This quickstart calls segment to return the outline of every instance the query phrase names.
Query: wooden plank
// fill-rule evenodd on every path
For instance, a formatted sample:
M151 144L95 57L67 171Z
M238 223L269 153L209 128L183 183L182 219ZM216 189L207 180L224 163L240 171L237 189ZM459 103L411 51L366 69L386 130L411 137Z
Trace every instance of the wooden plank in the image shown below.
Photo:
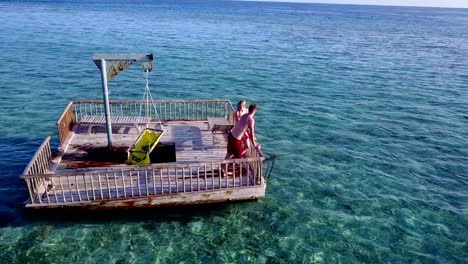
M169 188L169 193L172 193L171 182L170 180L171 176L170 178L169 168L167 168L167 180Z
M233 187L236 187L235 183L236 181L235 165L234 163L233 163L229 165L233 166L232 167L233 179Z
M32 189L31 184L32 186L32 179L24 179L25 183L26 183L30 199L30 200L32 204L36 203L34 202L35 198L31 189Z
M204 178L205 186L204 190L207 190L207 186L208 188L207 183L207 169L205 164L204 166Z
M69 189L71 189L70 178L71 177L66 177L67 179L67 181ZM73 204L74 200L73 196L71 196L71 197L71 201Z
M154 169L150 170L152 171L152 175L153 189L153 194L156 194L157 190L156 192L156 180L155 171Z
M74 176L74 180L75 186L78 196L80 203L82 200L82 199L79 187L78 185L77 176Z
M47 203L51 204L50 203L50 198L48 194L47 187L47 185L44 178L42 179L42 183L44 187L44 193L47 199ZM42 196L42 194L39 195Z
M110 184L109 180L108 173L105 173L106 184L107 186L108 195L108 199L109 199L113 198L111 196Z
M163 169L158 170L160 171L160 180L161 194L164 194L163 181L162 173Z
M27 204L26 207L33 208L37 208L46 207L50 208L68 206L72 207L77 206L98 209L110 208L147 207L173 206L184 205L225 202L230 201L257 199L265 196L265 184L261 185L253 186L248 188L244 188L236 190L225 190L205 191L189 193L182 193L162 196L156 199L149 199L145 197L139 197L115 200L95 201L88 201L69 203L37 204Z
M131 197L134 197L134 189L133 184L132 173L130 170L129 175L130 179L131 193Z
M138 170L136 171L137 175L137 181L138 191L138 195L141 196L141 191L140 176L140 171Z
M116 172L113 172L114 181L115 187L116 197L120 197L119 194L118 190L117 179Z
M113 115L115 116L111 116L111 123L114 124L145 124L150 122L150 118L146 117L138 116L117 116ZM98 116L94 115L83 115L80 121L80 124L104 124L106 123L105 116L99 115Z
M200 168L201 167L197 166L197 191L201 190L200 189Z
M179 191L178 183L177 170L179 169L175 168L174 169L174 175L175 181L176 193L180 192Z
M214 173L213 162L211 162L211 174L212 186L211 184L212 188L213 190L214 188L215 183L214 178Z
M146 195L149 195L148 179L148 177L147 170L145 170L145 177L146 191Z
M193 183L192 178L193 180L192 170L192 166L189 167L190 183L190 190L192 193L193 189Z
M239 165L240 174L243 175L243 162L239 162L241 163L239 164L240 166ZM241 187L242 185L242 180L241 182ZM248 177L248 172L247 175L246 177ZM248 180L247 181L248 183Z
M183 188L183 192L186 192L185 179L185 168L182 168L182 180Z
M61 189L62 193L63 200L64 204L66 202L65 197L65 193L63 188L62 177L57 178L59 179Z
M86 193L86 197L89 202L90 199L88 191L86 179L86 175L83 175L83 179L85 187L84 189Z
M104 199L103 190L101 180L101 175L99 174L97 174L99 184L100 196L101 194L100 198L101 200Z
M89 175L91 181L92 193L93 200L96 200L95 190L94 181L93 175Z
M219 188L221 188L222 184L221 180L222 178L222 170L221 165L222 164L218 163L219 180Z
M127 197L126 186L124 177L124 173L121 169L121 176L122 180L123 192L125 198Z
M224 170L226 173L224 176L225 180L225 184L226 188L229 188L229 180L228 180L229 178L227 174L227 166L229 165L225 164L220 165L223 166Z

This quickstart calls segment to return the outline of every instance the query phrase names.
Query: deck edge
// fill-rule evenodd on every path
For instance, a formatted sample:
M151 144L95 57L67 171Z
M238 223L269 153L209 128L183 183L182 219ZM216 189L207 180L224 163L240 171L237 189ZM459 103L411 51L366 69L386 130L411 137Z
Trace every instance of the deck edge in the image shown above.
M26 203L25 207L29 209L54 208L69 208L76 207L90 209L105 209L128 208L150 208L167 207L183 205L192 205L214 203L249 200L254 200L265 197L266 183L264 182L259 185L239 188L203 191L190 193L181 193L152 196L142 196L118 199L69 203L43 204L36 204Z

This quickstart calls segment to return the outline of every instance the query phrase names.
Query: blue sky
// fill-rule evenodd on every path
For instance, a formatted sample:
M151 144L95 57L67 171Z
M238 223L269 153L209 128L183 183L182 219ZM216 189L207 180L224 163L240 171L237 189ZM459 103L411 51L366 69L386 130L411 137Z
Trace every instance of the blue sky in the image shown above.
M420 6L443 7L449 7L468 8L468 0L258 0L261 1L267 1L290 2L294 2L317 3L326 3L349 4L357 4L380 5L390 5L413 6Z

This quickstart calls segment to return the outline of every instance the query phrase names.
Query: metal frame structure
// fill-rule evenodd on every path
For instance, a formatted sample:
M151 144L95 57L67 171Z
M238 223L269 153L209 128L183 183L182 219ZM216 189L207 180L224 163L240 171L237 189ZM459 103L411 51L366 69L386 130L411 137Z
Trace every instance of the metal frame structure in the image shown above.
M112 126L110 112L109 96L108 87L108 82L120 72L135 62L143 63L145 72L149 72L153 70L152 69L153 53L147 54L93 54L92 57L93 60L101 72L102 87L103 95L103 99L105 106L105 114L107 133L108 148L112 150Z

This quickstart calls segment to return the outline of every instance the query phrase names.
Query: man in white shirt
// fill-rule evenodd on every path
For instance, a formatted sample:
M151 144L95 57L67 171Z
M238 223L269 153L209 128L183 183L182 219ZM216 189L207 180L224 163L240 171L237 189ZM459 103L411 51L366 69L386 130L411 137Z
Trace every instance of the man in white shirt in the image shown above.
M249 112L241 117L239 121L231 131L228 137L227 153L225 159L229 159L233 156L234 159L238 159L242 158L243 148L242 139L245 133L247 133L254 147L257 148L258 146L255 139L254 130L255 121L253 117L258 109L254 103L249 106Z

